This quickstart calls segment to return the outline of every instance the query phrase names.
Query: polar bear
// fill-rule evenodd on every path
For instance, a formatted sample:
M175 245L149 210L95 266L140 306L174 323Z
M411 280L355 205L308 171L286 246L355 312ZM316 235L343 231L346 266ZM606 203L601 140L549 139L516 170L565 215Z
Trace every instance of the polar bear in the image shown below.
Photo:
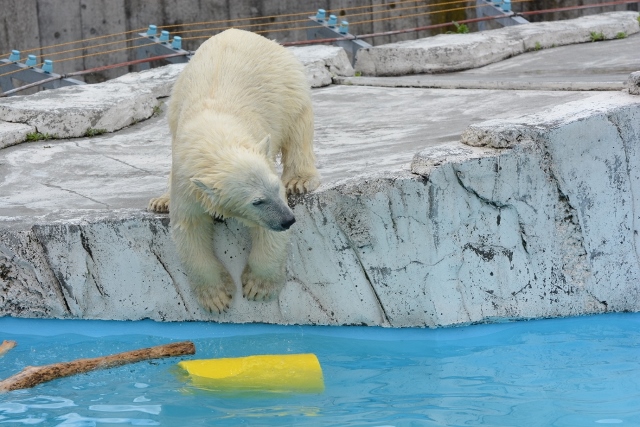
M284 285L291 225L296 221L286 201L286 194L301 194L315 189L320 184L313 151L314 120L309 86L302 66L288 50L276 43L256 34L231 28L214 36L201 45L179 76L172 91L168 111L168 119L172 137L172 167L168 193L150 201L149 209L156 212L170 211L171 234L193 290L202 306L212 312L221 313L229 308L235 289L231 276L214 254L212 243L213 217L235 218L249 228L252 243L248 261L241 278L244 297L253 300L266 300L276 295ZM281 153L282 177L277 176L275 159Z

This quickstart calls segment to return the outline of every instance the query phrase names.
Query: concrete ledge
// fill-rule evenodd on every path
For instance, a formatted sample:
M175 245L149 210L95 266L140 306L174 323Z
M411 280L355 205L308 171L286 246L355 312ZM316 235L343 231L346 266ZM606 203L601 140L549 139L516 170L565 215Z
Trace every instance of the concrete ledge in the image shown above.
M38 132L54 138L68 138L84 136L94 130L113 132L149 118L157 113L161 103L160 98L168 97L175 81L185 64L176 64L125 75L102 84L74 86L41 92L28 96L17 96L0 99L0 148L26 141L26 133ZM353 76L354 72L346 54L342 48L325 46L291 48L304 65L311 87L321 87L331 84L333 76Z
M35 127L26 124L6 122L0 120L0 149L13 145L18 144L26 140L28 134L35 132Z
M196 320L298 324L362 324L400 327L454 325L508 318L524 319L617 311L640 311L640 263L638 227L640 217L640 103L636 97L621 92L596 95L534 115L507 120L494 120L471 126L461 140L425 149L415 156L410 170L363 175L322 187L320 191L292 201L297 219L288 266L288 282L278 300L265 303L246 302L238 290L230 312L216 317L202 311L193 298L169 237L167 217L133 210L76 211L73 216L34 219L35 225L25 226L4 218L0 250L0 280L3 290L0 315L121 319ZM214 237L216 252L238 283L249 250L246 231L232 220L216 226Z
M636 71L638 72L631 73L627 81L626 85L630 94L636 95L640 95L640 71Z
M134 89L130 85L117 82L108 84L71 86L50 91L44 91L28 96L18 96L0 99L0 119L9 122L26 124L33 127L39 132L57 138L79 137L85 135L89 129L99 129L109 132L121 129L138 121L149 118L159 104L154 93L147 89Z
M28 143L0 150L0 316L118 319L199 320L301 324L408 326L441 326L498 320L549 317L616 311L640 311L640 192L640 98L625 91L596 93L578 92L443 90L335 86L313 92L319 167L326 180L317 192L291 201L296 217L288 269L288 282L277 300L265 303L246 302L238 290L230 312L216 317L201 310L193 297L169 235L168 216L144 212L148 198L161 193L171 159L167 124L163 112L131 128L93 138ZM58 99L58 116L35 104L30 114L25 107L30 97L9 101L11 114L24 114L29 124L0 122L1 146L14 144L39 127L29 121L65 122L68 129L83 129L87 122L117 118L116 100L122 100L123 123L139 110L123 108L138 99L161 105L181 65L130 75L93 87L104 99L79 100L72 106ZM250 249L246 230L233 221L217 223L214 238L216 252L238 283ZM350 72L330 59L323 63L311 60L312 78ZM57 106L40 93L41 104ZM66 92L47 91L48 96Z
M463 79L447 80L421 75L412 78L408 77L338 77L334 78L334 83L345 85L387 87L448 89L527 90L562 91L612 91L621 90L630 85L620 81L582 82L573 81L559 82L553 82L527 81L520 78L511 80L507 79L484 81L477 79Z
M354 75L354 70L344 49L340 47L333 46L315 45L317 46L297 47L291 47L289 48L298 59L304 64L311 87L315 88L322 87L332 84L335 77L350 77Z
M405 41L358 50L355 69L367 76L396 76L410 74L456 71L479 67L505 59L531 50L592 41L592 33L601 33L604 39L613 39L620 33L630 35L640 31L637 19L638 12L612 12L603 14L587 16L571 20L534 23L469 34L445 34L417 40Z

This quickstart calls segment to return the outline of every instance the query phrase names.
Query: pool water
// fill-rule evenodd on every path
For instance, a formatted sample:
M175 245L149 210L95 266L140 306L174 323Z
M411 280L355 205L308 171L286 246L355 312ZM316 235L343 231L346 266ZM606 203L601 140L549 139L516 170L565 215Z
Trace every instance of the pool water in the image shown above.
M7 378L28 365L40 365L109 354L189 339L196 344L197 355L149 361L60 379L28 389L0 394L0 424L78 427L120 425L143 426L449 426L559 426L640 425L640 314L611 314L585 317L435 329L388 329L369 327L330 327L255 325L230 325L194 322L177 323L46 320L0 318L0 339L16 340L19 344L0 359L0 377ZM215 393L195 389L175 365L179 360L287 353L316 353L324 371L325 391L317 394L250 393Z

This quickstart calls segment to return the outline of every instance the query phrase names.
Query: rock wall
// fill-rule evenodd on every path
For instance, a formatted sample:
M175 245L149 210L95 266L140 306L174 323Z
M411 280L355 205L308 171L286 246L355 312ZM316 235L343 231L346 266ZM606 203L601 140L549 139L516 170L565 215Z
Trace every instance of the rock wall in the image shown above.
M125 44L112 44L102 48L106 53L95 55L100 49L81 50L62 54L53 53L81 47L71 44L53 50L51 46L115 34L119 36L95 40L91 45L125 40L132 37L131 31L144 30L150 24L164 26L173 33L185 37L184 44L186 49L194 50L208 37L223 25L256 25L248 29L262 32L266 37L284 41L306 40L305 22L306 14L312 15L319 8L323 8L340 17L360 24L352 26L353 34L368 34L462 20L476 17L475 9L453 10L439 14L429 14L424 5L400 4L390 1L383 2L370 0L318 0L301 2L296 0L267 1L263 0L170 0L156 1L134 0L2 0L0 13L0 54L8 54L13 49L26 50L54 61L55 72L62 74L136 59L134 50L117 50ZM614 10L626 10L638 6L633 4L571 11L543 15L545 20L557 20ZM374 45L413 39L452 30L451 27L438 30L378 37L366 41ZM135 70L127 67L93 73L79 78L93 83L111 79ZM514 10L538 10L557 7L558 0L538 0L531 2L513 3ZM596 3L600 0L581 0L580 4ZM180 33L194 29L206 30L193 33ZM189 24L211 22L208 25L193 26ZM266 20L257 18L267 16L278 17ZM473 32L475 24L470 24Z
M511 318L521 319L605 312L640 310L640 272L638 231L640 217L640 99L627 93L607 92L584 101L569 103L542 115L486 122L469 127L459 142L429 148L415 155L410 171L378 173L343 181L291 202L297 219L288 266L288 283L277 300L261 303L245 301L238 290L230 312L215 317L200 309L192 295L170 239L168 217L132 210L78 212L74 217L38 220L27 228L5 218L0 247L0 315L113 319L202 320L296 324L358 324L392 326L444 326ZM250 247L246 231L232 220L219 223L212 238L218 255L238 283Z
M62 74L136 59L135 50L119 49L126 46L125 40L135 38L136 30L144 30L151 24L163 26L173 34L183 36L185 49L194 50L205 40L225 26L241 26L282 42L289 41L306 40L307 17L315 14L318 8L323 8L343 19L364 22L352 27L359 35L428 25L441 19L460 20L466 17L466 11L449 12L447 16L435 17L429 14L415 15L426 9L397 10L394 2L372 9L371 4L380 5L380 1L366 0L318 0L301 2L296 0L267 1L263 0L166 0L160 1L126 0L3 0L0 13L0 54L9 54L12 49L22 50L35 49L35 53L54 60L54 72ZM117 36L95 40L85 46L122 41L102 48L103 54L95 55L100 49L81 50L63 54L54 53L81 47L76 44L54 49L50 46L117 34ZM137 70L124 67L95 73L80 77L90 83L100 82ZM428 36L430 31L418 34L403 34L376 38L370 42L376 44ZM195 27L193 23L204 23Z
M434 37L405 41L360 49L357 54L356 71L368 76L398 76L410 74L451 72L481 67L517 55L530 51L579 43L591 42L595 34L607 40L622 36L626 37L640 31L637 12L611 12L598 15L588 16L560 22L544 22L506 27L499 29L468 34L442 34Z
M175 64L125 75L102 84L70 86L51 91L36 93L26 99L20 96L3 98L0 104L0 148L18 144L28 140L28 135L36 131L54 138L79 137L91 132L114 132L158 114L163 98L169 97L172 87L180 72L186 64ZM308 46L289 49L303 63L310 87L315 88L331 85L335 77L354 76L354 71L344 50L334 46Z

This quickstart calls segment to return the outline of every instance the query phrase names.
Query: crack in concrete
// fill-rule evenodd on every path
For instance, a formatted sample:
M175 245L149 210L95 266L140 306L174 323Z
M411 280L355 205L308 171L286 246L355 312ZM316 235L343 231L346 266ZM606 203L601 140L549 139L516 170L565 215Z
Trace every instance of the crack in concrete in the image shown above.
M387 324L391 324L390 320L380 296L375 288L371 279L358 251L356 246L349 236L341 226L339 222L335 221L336 225L343 235L349 244L355 256L359 266L378 304L383 315L383 319Z
M629 149L626 139L624 137L620 124L615 119L615 115L611 114L606 116L607 120L615 127L622 144L625 156L626 169L627 177L629 181L629 189L631 200L632 233L636 233L637 231L636 216L634 210L636 199L636 197L632 183ZM632 235L631 241L638 266L640 266L640 254L636 242L636 238Z
M519 294L524 292L527 288L532 289L533 289L532 284L531 286L531 281L528 281L527 284L517 291L511 293L512 297L514 297Z
M462 180L463 173L451 165L458 183L464 190L473 195L485 204L490 206L500 211L502 209L509 208L513 208L515 211L515 207L511 204L502 203L492 200L480 195L476 190L465 185Z
M458 277L460 269L456 275L456 279L454 279L456 282L456 290L458 291L459 299L460 297L460 302L465 313L467 319L467 323L472 321L471 311L470 313L469 308L467 305L467 301L465 299L465 294L462 289L461 286L462 283Z
M562 272L564 276L571 276L575 280L580 280L583 284L583 280L579 278L578 269L583 270L583 277L590 273L590 269L586 260L588 253L585 246L582 228L576 210L571 204L569 198L561 191L558 180L552 177L557 186L558 196L558 204L554 218L558 231L562 232L565 237L561 240L567 248L573 246L576 248L575 253L569 254L569 261L573 261L570 265L565 256L562 262Z
M55 188L61 190L74 194L86 199L104 206L109 209L111 208L108 204L101 202L90 197L84 195L73 190L68 189L49 183L40 183L43 185L51 188Z
M167 178L165 174L158 174L148 170L137 167L117 158L108 155L100 152L92 148L84 146L80 146L76 141L75 145L79 148L84 148L98 155L120 163L137 170L148 174L154 176L163 177Z
M480 195L476 190L465 185L461 176L462 172L457 170L453 167L454 172L459 185L466 191L476 197L484 204L498 210L498 225L500 225L501 213L503 209L512 209L515 213L518 224L518 230L522 247L529 260L529 253L527 247L526 234L521 217L515 205L507 203L502 203L492 200ZM511 262L514 252L509 250L510 254L508 256ZM475 252L475 248L471 247ZM465 248L470 245L469 243Z
M289 279L289 280L294 282L298 284L306 294L310 296L314 301L319 309L326 315L328 319L330 319L335 322L336 321L334 311L329 312L328 308L325 308L319 298L300 280L296 277ZM322 284L321 282L317 282L312 285ZM280 304L278 299L278 305ZM281 314L282 312L281 308L280 310Z
M162 267L165 271L171 280L176 291L182 302L185 312L188 311L188 308L184 297L175 279L157 252L150 247L149 250L154 255L158 262Z
M604 310L604 312L608 312L608 305L607 301L603 300L601 300L594 295L593 293L588 290L586 290L587 295L588 295L593 298L596 302L600 304Z
M86 259L85 264L87 272L88 277L86 278L92 280L94 285L98 292L102 297L109 297L109 295L104 289L99 280L96 280L92 267L89 262L89 257L95 265L95 260L87 237L81 227L79 230L81 244L88 256Z
M553 217L557 232L562 233L563 237L560 241L563 249L562 272L565 282L568 275L575 281L578 281L584 284L584 278L591 274L590 266L586 260L588 253L586 249L583 232L577 210L571 203L570 199L561 188L560 181L554 172L553 163L553 157L549 148L550 142L547 137L540 137L541 159L541 166L558 195L558 201L555 205L555 211ZM575 260L571 265L567 262L567 258ZM574 247L573 251L567 249Z
M39 252L49 272L57 286L53 286L55 290L61 298L64 305L69 315L73 315L71 307L67 298L67 292L70 299L73 294L72 290L61 275L60 271L54 269L50 258L50 254L47 246L43 244L44 236L43 230L48 230L50 227L35 225L31 227L30 234L33 238L28 237L28 247L32 248L34 254ZM34 245L39 245L40 251L34 248Z
M462 249L463 252L468 249L472 250L477 255L485 261L489 262L493 260L496 255L502 255L508 258L511 264L513 260L514 251L505 247L497 245L486 245L479 243L475 244L475 245L469 242Z
M354 247L354 252L356 257L358 261L358 265L359 265L369 285L372 290L374 296L382 312L384 321L390 326L391 322L387 313L384 305L377 291L374 286L372 281L363 263L359 254Z

